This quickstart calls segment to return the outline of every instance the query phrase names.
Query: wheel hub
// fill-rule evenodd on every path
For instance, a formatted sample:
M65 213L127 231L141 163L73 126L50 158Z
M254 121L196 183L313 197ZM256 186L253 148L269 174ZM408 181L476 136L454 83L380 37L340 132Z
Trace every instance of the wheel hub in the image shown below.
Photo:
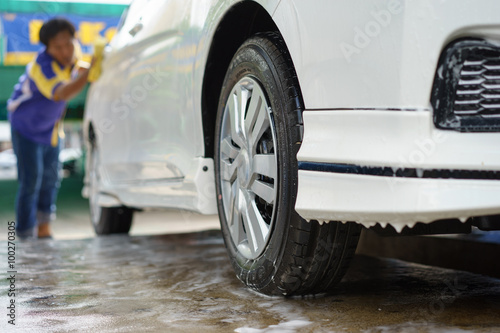
M252 174L251 161L251 157L246 149L241 149L240 153L242 161L240 166L238 169L238 178L240 183L240 187L243 189L249 189Z
M277 195L277 158L274 148L276 144L276 138L271 110L264 91L259 83L252 77L247 76L241 79L233 88L227 99L226 105L223 116L219 142L220 184L225 219L233 242L243 256L250 259L257 258L265 249L269 240L275 217L275 203Z

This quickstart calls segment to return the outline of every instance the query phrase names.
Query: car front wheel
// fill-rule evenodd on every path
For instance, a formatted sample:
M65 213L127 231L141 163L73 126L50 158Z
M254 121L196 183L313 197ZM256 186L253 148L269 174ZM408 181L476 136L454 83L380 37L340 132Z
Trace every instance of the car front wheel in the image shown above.
M266 33L253 36L241 46L233 58L226 75L221 93L216 123L216 144L215 151L217 202L223 235L228 253L238 278L249 287L259 292L270 295L300 295L326 292L342 278L355 251L361 227L354 223L329 222L321 225L316 221L307 222L298 215L294 208L296 198L298 175L296 155L301 142L303 104L297 79L292 62L282 38L277 33Z

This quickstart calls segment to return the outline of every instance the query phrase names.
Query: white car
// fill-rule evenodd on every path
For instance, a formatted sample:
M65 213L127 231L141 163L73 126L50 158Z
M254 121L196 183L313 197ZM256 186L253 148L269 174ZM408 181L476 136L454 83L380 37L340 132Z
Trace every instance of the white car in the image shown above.
M249 1L227 0L136 0L130 5L117 34L106 50L102 76L91 87L87 98L84 130L88 143L88 164L84 194L89 195L92 221L98 234L129 232L134 209L172 207L208 214L219 214L225 244L239 280L265 295L298 295L325 292L340 281L355 250L362 225L384 232L422 233L463 232L475 226L488 230L499 229L500 199L500 2L496 0L453 1L407 0L269 0Z

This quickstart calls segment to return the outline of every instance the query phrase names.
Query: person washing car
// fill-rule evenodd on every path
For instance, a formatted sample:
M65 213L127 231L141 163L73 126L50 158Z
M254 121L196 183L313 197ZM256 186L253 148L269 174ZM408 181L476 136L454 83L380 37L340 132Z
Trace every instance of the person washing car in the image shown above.
M63 18L53 18L43 24L39 33L40 40L44 47L27 66L7 103L14 152L17 158L18 182L18 189L16 197L16 235L21 239L51 238L50 223L55 219L57 194L60 184L60 169L59 154L63 137L62 126L66 102L83 90L88 80L90 65L78 60L79 47L75 40L75 28L72 23Z

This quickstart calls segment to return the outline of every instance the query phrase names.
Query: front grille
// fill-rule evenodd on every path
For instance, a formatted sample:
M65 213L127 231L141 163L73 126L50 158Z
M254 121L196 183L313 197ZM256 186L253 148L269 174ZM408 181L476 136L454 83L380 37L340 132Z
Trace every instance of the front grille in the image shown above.
M500 117L500 60L498 57L494 59L470 60L465 61L460 72L459 80L454 103L454 115L461 116L479 115L484 118L495 117Z
M437 127L445 129L453 129L465 132L487 132L500 131L500 48L485 41L477 40L462 40L454 43L446 49L441 58L433 88L432 104L434 108L434 120Z

